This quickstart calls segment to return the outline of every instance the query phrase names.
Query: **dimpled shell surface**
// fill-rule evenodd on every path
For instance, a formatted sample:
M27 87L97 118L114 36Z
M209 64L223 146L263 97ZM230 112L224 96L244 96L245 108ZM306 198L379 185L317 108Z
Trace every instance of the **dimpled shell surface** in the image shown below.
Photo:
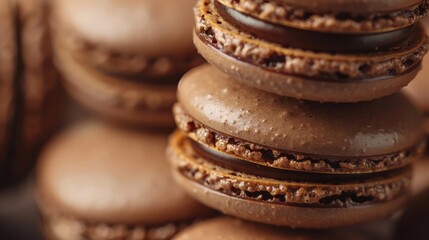
M100 123L88 122L70 129L54 139L43 152L37 173L37 195L39 204L45 212L59 212L63 214L87 221L94 222L154 225L191 220L205 215L208 210L187 196L174 182L170 175L167 163L164 156L167 139L166 134L156 134L146 133L130 130L117 129Z
M323 104L315 102L305 102L260 91L235 82L213 67L206 65L192 70L183 77L178 88L178 96L179 102L188 114L211 129L250 142L278 149L310 154L345 157L350 156L366 156L381 155L404 150L420 142L422 138L422 121L418 112L406 97L399 93L373 101L349 104Z

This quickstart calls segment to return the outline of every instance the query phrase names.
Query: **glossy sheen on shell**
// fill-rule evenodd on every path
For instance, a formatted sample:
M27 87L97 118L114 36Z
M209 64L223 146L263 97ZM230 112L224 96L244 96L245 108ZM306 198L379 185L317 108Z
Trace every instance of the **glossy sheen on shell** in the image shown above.
M79 219L86 222L94 222L124 224L135 224L153 226L192 220L206 216L210 211L187 196L174 182L170 175L168 164L165 158L165 150L167 143L167 136L163 134L147 133L131 129L118 129L106 124L94 122L86 122L68 130L58 136L43 150L37 170L36 187L38 202L43 214L50 215L57 213Z
M272 0L268 1L250 0L217 0L226 5L244 13L266 21L302 29L317 31L357 33L362 32L370 32L387 31L404 27L414 23L429 13L429 1L425 0L352 0L343 1L339 0L308 1L292 0Z
M193 0L184 0L180 1L174 0L130 0L114 1L94 0L90 1L84 0L60 0L58 1L53 1L52 12L53 13L52 24L62 31L67 31L73 34L77 39L100 46L113 52L124 53L135 53L144 55L148 57L175 56L188 55L195 52L192 43L191 33L193 20L192 17L192 7L196 2Z
M173 109L175 120L178 128L186 134L191 139L218 152L234 158L264 166L280 169L286 169L294 171L328 173L368 173L385 171L403 167L415 162L423 153L426 145L424 141L412 148L403 151L385 155L365 157L348 157L331 158L324 156L313 156L300 153L278 150L252 143L217 132L210 128L208 128L185 113L178 103Z
M183 77L178 88L178 98L181 105L188 114L206 126L222 133L253 143L282 150L286 150L318 155L337 156L342 157L382 155L401 151L416 145L423 139L422 128L422 120L418 112L412 104L400 93L373 101L350 104L325 104L301 101L272 94L248 87L231 80L228 76L213 67L206 65L192 70Z

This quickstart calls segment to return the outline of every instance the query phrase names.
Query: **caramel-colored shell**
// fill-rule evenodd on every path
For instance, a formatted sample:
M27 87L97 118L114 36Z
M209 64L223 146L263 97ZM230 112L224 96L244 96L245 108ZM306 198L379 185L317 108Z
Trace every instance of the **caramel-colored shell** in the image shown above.
M368 156L381 155L400 151L408 148L418 143L422 138L422 120L417 110L405 96L399 93L373 101L347 104L333 104L301 101L272 94L248 87L233 80L213 67L206 65L192 70L183 77L178 88L178 99L184 110L194 118L208 127L225 134L253 143L278 149L318 155L347 157L348 156Z
M154 225L185 221L204 216L208 210L187 196L174 182L170 175L168 164L165 158L165 149L167 142L167 135L163 134L146 133L134 130L118 129L108 125L92 122L87 122L70 129L61 134L48 145L43 152L38 167L36 182L38 201L44 213L55 212L80 219L84 221L103 223L143 224Z

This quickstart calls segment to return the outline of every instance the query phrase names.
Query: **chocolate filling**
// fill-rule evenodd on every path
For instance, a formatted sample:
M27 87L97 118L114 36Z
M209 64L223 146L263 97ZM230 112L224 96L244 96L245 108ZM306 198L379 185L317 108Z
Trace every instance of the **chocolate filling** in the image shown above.
M105 74L114 78L118 78L124 80L131 81L129 82L148 84L152 85L167 86L176 86L178 83L182 75L180 73L179 75L173 74L175 75L162 76L156 77L158 76L148 76L147 74L141 73L133 73L135 74L127 73L122 73L106 71L106 70L96 66L97 70L104 74Z
M313 173L298 171L294 171L265 166L241 159L231 155L220 152L197 142L189 138L190 143L194 151L204 159L222 167L232 170L260 177L282 180L301 182L335 183L355 182L359 182L364 179L366 181L370 179L385 179L397 174L401 174L408 167L381 172L373 173L349 174L333 174Z
M308 50L329 52L336 53L362 53L386 50L396 46L408 38L415 30L415 25L413 25L393 31L367 34L340 34L308 31L279 25L260 20L251 16L242 13L234 9L225 6L217 1L215 1L215 5L220 15L232 25L261 39L288 47L299 48Z

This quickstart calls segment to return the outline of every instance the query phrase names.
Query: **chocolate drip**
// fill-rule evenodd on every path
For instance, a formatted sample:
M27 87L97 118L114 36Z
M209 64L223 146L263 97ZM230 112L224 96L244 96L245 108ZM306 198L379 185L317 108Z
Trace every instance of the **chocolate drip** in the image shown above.
M398 45L409 37L416 29L415 24L398 30L384 32L357 34L341 34L318 32L302 30L266 22L240 12L231 8L227 7L215 0L215 5L221 17L225 19L231 24L244 31L264 40L282 45L282 46L307 50L328 52L335 53L362 53L375 52L389 49Z

